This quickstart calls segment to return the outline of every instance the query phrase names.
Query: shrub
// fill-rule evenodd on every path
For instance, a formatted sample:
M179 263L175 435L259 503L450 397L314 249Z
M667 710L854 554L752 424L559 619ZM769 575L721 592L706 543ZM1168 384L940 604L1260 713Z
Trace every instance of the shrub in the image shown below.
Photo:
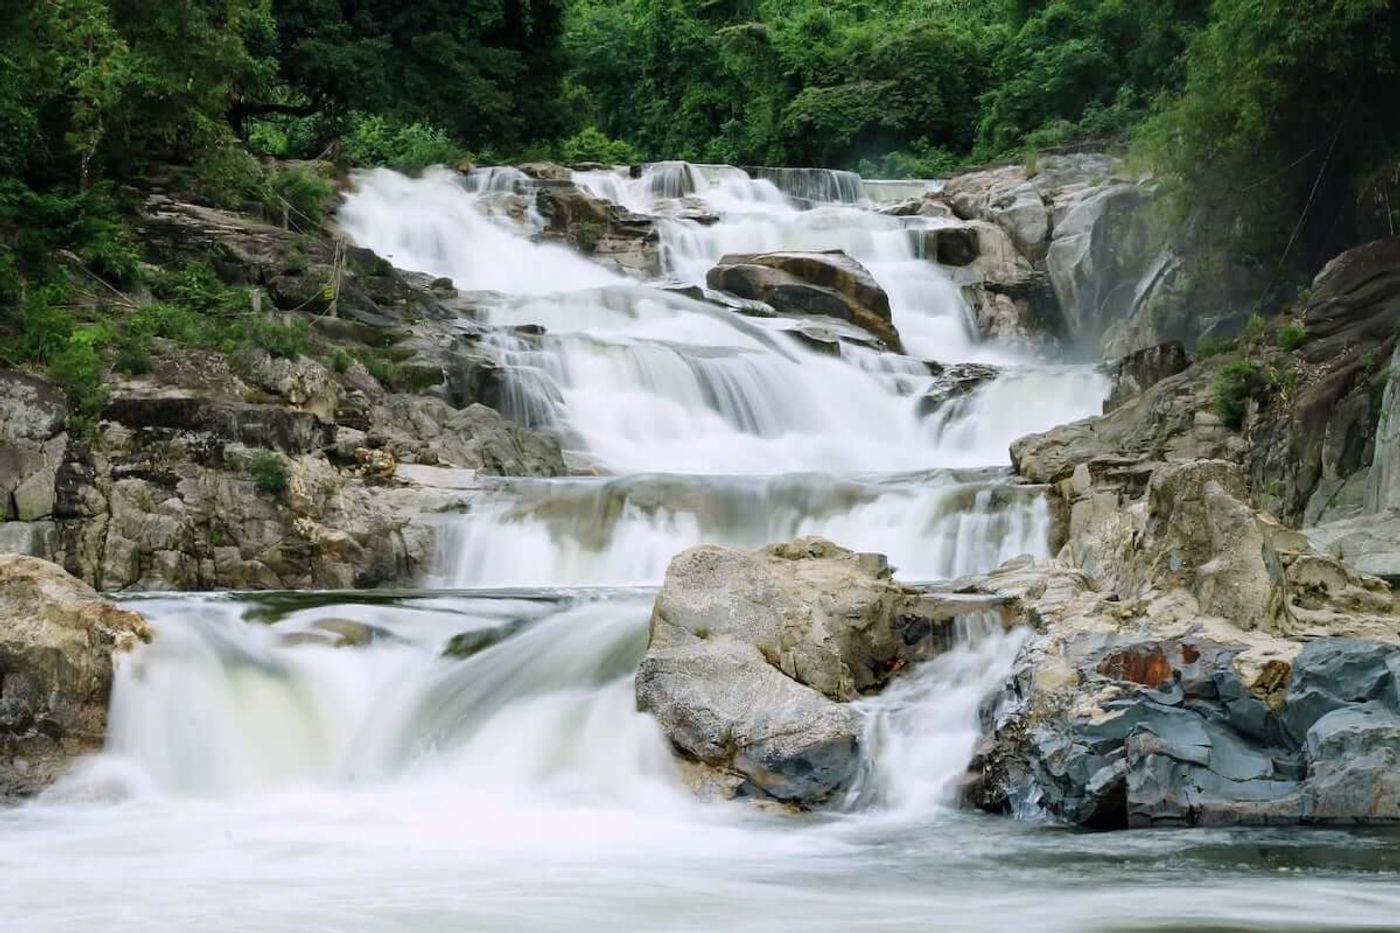
M13 338L0 347L0 359L12 366L28 363L45 364L65 348L76 325L74 318L63 306L69 300L65 287L56 284L31 291L20 305L16 318Z
M117 356L112 367L117 371L131 375L142 375L151 371L152 365L148 344L140 338L133 335L128 335L119 343Z
M1227 426L1237 429L1242 425L1248 402L1259 390L1259 378L1258 367L1250 361L1236 361L1223 366L1214 376L1212 387L1215 412Z
M1260 314L1252 314L1246 321L1239 334L1241 342L1248 344L1258 344L1267 330L1267 322Z
M255 489L261 494L278 497L285 493L288 485L287 470L282 458L276 453L269 451L259 451L252 459L249 470L253 478Z
M98 328L73 329L61 350L52 356L47 367L48 375L64 388L69 402L68 428L75 433L84 435L90 430L107 398L107 389L101 347L108 336Z
M564 163L595 162L611 164L631 163L638 160L638 155L630 143L609 137L596 127L589 125L562 142L560 149L560 157Z
M453 164L466 156L465 151L453 141L444 130L430 124L418 122L404 124L391 121L379 115L360 115L352 120L351 128L342 138L344 154L352 164L364 167L385 166L404 172L415 172L436 164Z
M279 172L269 179L267 205L271 219L280 220L284 207L291 215L291 223L297 227L318 226L324 221L325 205L335 192L335 187L331 180L303 168L294 168Z
M338 374L343 374L348 371L353 361L353 357L348 351L343 348L337 347L333 353L331 359L331 365L334 372Z
M240 145L229 144L207 151L194 161L194 195L214 206L226 209L238 209L250 202L263 203L268 197L268 179L262 165Z
M250 317L243 328L247 341L276 357L294 359L307 354L309 347L309 324L304 318L292 316L280 318L272 316Z
M1307 330L1302 324L1295 322L1290 322L1279 329L1277 336L1278 345L1284 350L1291 351L1298 349L1307 339Z

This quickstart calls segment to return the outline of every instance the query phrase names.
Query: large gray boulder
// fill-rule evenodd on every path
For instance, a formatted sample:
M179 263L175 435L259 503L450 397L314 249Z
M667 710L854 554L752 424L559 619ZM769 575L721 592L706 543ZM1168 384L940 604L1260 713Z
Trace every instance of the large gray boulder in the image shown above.
M150 639L150 631L141 616L100 599L93 590L55 565L26 555L0 554L0 712L0 801L31 795L43 789L64 771L76 757L99 749L105 734L114 656Z
M860 718L846 702L882 686L906 665L947 649L955 616L970 609L965 602L930 596L894 582L882 555L856 554L821 538L806 538L749 552L705 545L682 553L672 561L652 615L649 645L635 680L639 707L654 714L679 755L701 765L730 792L762 796L803 807L819 806L840 792L855 777L860 761ZM997 603L982 600L973 609Z
M782 252L726 255L707 275L707 286L746 299L764 302L780 314L836 318L862 327L893 351L901 350L900 337L892 322L888 296L865 267L839 250L814 252Z

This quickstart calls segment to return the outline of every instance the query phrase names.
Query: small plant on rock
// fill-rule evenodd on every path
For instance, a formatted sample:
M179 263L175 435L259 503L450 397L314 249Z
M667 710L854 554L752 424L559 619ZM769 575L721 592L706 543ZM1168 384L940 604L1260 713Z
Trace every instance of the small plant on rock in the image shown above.
M270 451L261 451L252 458L249 470L253 478L255 488L260 494L279 497L286 492L288 485L288 478L285 464L279 455Z
M1287 351L1297 350L1307 339L1307 331L1301 323L1295 322L1289 322L1279 329L1277 336L1278 346Z
M1236 361L1223 366L1215 375L1212 385L1215 412L1228 427L1238 430L1242 424L1249 400L1255 395L1259 388L1260 381L1258 367L1250 361Z

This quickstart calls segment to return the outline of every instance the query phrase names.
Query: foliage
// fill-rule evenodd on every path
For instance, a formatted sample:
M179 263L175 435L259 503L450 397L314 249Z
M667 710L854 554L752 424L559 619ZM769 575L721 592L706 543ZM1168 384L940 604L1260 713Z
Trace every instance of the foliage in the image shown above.
M255 489L261 494L276 497L282 496L288 488L288 478L286 466L281 456L271 451L264 451L255 453L250 462L249 471L252 475Z
M1277 336L1278 345L1284 350L1291 351L1298 349L1307 341L1307 329L1299 322L1289 322L1281 327L1278 331Z
M74 328L65 342L48 360L47 374L64 388L69 402L68 428L76 433L85 433L94 425L107 396L103 360L101 349L108 337L100 328Z
M351 118L349 129L343 137L344 154L352 163L363 166L385 166L406 172L417 172L429 166L441 164L451 165L465 158L466 153L443 129L425 122L399 123L381 116L361 114Z
M279 218L284 209L291 214L289 221L297 227L318 226L324 221L326 206L335 195L335 184L329 179L305 168L292 168L280 171L272 175L267 181L268 209L274 219Z
M623 164L637 161L637 152L628 142L608 137L595 126L588 125L560 144L560 157L563 162L571 164L587 162L596 162L608 164Z
M1217 370L1212 382L1213 403L1215 412L1228 427L1236 430L1242 425L1248 402L1260 389L1259 367L1253 362L1241 360L1229 363Z

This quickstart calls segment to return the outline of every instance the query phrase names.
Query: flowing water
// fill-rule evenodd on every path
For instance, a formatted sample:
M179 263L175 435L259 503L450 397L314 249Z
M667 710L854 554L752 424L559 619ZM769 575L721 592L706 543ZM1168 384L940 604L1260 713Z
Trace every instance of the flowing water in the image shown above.
M119 666L107 748L37 802L0 813L0 930L363 930L370 931L1300 930L1388 928L1400 914L1400 839L1361 832L1163 831L1100 836L958 811L951 795L977 740L978 705L1004 680L1023 637L974 614L959 620L957 646L859 705L866 723L863 776L840 807L803 818L696 800L683 788L657 725L635 709L631 683L656 587L673 553L701 541L749 547L806 533L889 554L903 580L944 580L1051 547L1043 490L1011 482L1006 445L1017 436L1094 412L1106 385L1092 369L1048 365L976 340L959 293L941 269L918 257L910 231L935 220L879 215L869 202L919 185L867 184L849 174L662 163L633 179L603 171L577 177L589 190L659 219L665 280L632 282L558 246L539 245L529 181L513 169L409 179L383 172L362 176L340 219L349 234L404 267L451 277L492 332L483 342L509 374L502 408L520 423L551 427L594 477L483 480L463 515L443 517L440 560L420 589L397 593L194 595L130 600L157 626L158 639ZM836 357L812 351L777 320L751 319L657 286L696 283L725 252L839 247L864 262L889 292L908 357L845 345ZM921 401L934 380L928 362L993 361L1003 374L971 395L939 406ZM443 656L454 636L476 632L491 644L466 658Z

